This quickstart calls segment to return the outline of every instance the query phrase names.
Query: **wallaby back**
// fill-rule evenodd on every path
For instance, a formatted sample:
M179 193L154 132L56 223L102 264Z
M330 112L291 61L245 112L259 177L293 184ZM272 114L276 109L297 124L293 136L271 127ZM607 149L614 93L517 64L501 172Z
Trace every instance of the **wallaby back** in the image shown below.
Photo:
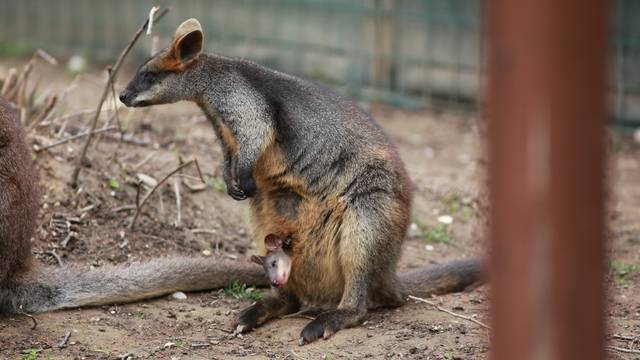
M24 132L13 109L9 103L0 97L0 286L13 277L25 272L29 268L31 261L31 251L30 240L36 225L38 206L38 192L36 172L33 167L29 149L25 140Z
M158 296L177 291L192 291L224 287L233 281L267 287L268 282L259 266L248 263L202 258L166 258L124 266L107 266L91 270L71 266L58 268L33 266L30 239L36 226L38 206L38 189L36 173L25 138L24 131L9 103L0 98L0 313L37 312L83 306L130 302Z

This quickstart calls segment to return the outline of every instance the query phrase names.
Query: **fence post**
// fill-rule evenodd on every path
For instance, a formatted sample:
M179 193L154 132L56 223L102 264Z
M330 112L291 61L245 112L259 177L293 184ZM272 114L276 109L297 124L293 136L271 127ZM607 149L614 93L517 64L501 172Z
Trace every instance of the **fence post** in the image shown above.
M493 285L492 302L492 360L592 360L604 358L603 290L604 258L604 154L605 138L609 3L605 0L488 0L487 16L489 76L488 93L490 184L492 209L490 278Z

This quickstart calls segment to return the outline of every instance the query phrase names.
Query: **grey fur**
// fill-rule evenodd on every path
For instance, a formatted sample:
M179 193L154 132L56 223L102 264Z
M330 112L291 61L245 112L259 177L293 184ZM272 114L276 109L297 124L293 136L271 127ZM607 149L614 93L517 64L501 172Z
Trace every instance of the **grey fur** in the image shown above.
M360 323L370 307L401 305L404 288L419 295L461 288L479 280L481 263L473 261L408 273L398 277L395 270L410 217L411 199L411 184L395 147L376 122L353 102L311 82L270 69L249 61L216 55L200 54L185 60L176 55L185 26L201 36L202 31L196 19L190 19L178 28L173 44L143 65L120 96L127 106L141 106L185 100L196 102L211 122L221 142L225 156L225 179L231 196L240 201L250 197L254 218L264 229L254 229L280 234L293 230L295 239L292 252L293 266L290 279L277 296L270 296L241 312L235 321L245 332L269 319L298 308L301 302L318 303L334 307L307 325L302 333L303 343ZM155 74L152 82L144 78L147 73ZM265 159L266 165L261 167L260 159Z

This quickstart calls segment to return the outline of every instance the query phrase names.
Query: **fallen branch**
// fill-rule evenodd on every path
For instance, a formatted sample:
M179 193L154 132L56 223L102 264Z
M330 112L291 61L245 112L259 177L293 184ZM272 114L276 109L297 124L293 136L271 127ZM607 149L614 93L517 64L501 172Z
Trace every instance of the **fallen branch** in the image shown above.
M96 128L99 116L102 110L102 107L110 91L110 84L115 82L118 72L124 60L140 36L147 26L149 19L146 19L143 25L135 33L129 43L122 52L116 61L107 79L99 102L91 124L91 135ZM78 186L78 180L81 169L86 161L86 157L93 135L88 136L83 148L74 168L71 180L71 184L74 188ZM160 13L155 19L156 22L160 20L168 11L168 7Z
M84 115L93 114L95 113L95 110L91 109L86 109L74 113L62 115L51 120L52 123L56 123L60 121L65 121L75 117L79 117ZM101 111L105 111L107 110L103 110Z
M125 134L120 120L118 104L115 89L115 84L111 80L110 85L113 105L114 111L112 116L108 119L106 126L110 126L113 119L115 118L118 129L120 135L119 146L123 142ZM101 135L96 141L94 148L96 149L104 136L105 135ZM112 69L109 66L107 69L108 77L111 78Z
M57 101L57 96L53 95L55 96L48 97L45 104L43 108L40 112L31 123L30 123L27 128L27 132L31 130L40 124L51 112L55 106Z
M15 84L11 90L6 94L5 93L5 98L10 101L14 101L19 108L23 107L22 106L22 93L25 89L24 84L28 81L28 76L32 69L35 62L35 58L33 56L28 63L24 66L23 70L18 77Z
M71 335L71 331L68 331L62 341L58 344L58 348L62 348L66 347L67 344L69 340Z
M133 230L143 207L148 200L155 191L170 178L177 173L188 166L194 164L202 181L205 182L204 178L201 172L197 159L192 160L182 164L168 174L162 179L140 200L140 186L138 187L138 191L136 195L136 211L134 215L130 224L130 229Z
M63 247L61 248L66 248L71 240L75 238L78 234L77 233L73 231L69 231L69 232L65 238L60 244Z
M145 158L138 163L134 165L133 164L132 171L136 171L145 164L153 157L158 153L155 151L146 155Z
M434 307L438 310L459 318L472 322L484 328L489 329L489 326L471 317L459 314L452 311L444 308L434 302L421 298L410 295L408 297L411 299L428 304Z
M87 136L91 134L97 134L117 130L117 127L113 126L103 128L91 131L87 131L74 135L51 144L46 146L41 147L37 147L33 150L37 153L62 145L74 140Z
M55 250L50 250L52 251L48 251L47 253L54 257L60 267L62 267L64 265L62 260L58 254L57 254Z
M176 198L176 207L177 211L176 220L176 224L175 222L176 227L180 227L182 226L181 199L180 180L181 179L178 178L174 179L174 190Z
M631 349L618 347L614 346L606 346L605 349L611 351L626 353L640 354L640 350Z
M57 66L58 62L56 58L55 58L44 50L42 49L38 49L34 54L34 56L38 56L42 59L48 63L53 66Z
M4 82L1 90L0 91L0 96L3 97L7 97L8 92L12 89L14 85L17 80L17 70L14 68L10 68L8 74L8 75Z
M20 305L17 312L19 314L27 317L31 319L32 323L32 325L31 330L35 330L38 324L38 323L35 317L34 316L23 311L23 305Z
M615 334L611 336L611 338L620 340L629 341L635 341L640 340L640 337L636 336L634 337L630 336L626 336L618 334Z

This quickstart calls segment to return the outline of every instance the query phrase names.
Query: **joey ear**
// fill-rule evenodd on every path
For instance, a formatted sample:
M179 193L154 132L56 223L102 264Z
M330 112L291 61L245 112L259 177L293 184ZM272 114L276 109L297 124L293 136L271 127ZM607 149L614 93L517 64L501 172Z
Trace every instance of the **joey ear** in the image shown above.
M173 51L176 58L178 60L183 64L188 62L196 57L202 52L203 46L203 33L201 25L194 17L185 21L178 26L174 35L173 46Z
M278 236L274 234L270 234L265 237L265 246L268 252L272 252L276 251L281 250L283 246L283 242L281 238Z
M264 265L264 257L256 255L252 255L250 259L253 262L259 265Z

